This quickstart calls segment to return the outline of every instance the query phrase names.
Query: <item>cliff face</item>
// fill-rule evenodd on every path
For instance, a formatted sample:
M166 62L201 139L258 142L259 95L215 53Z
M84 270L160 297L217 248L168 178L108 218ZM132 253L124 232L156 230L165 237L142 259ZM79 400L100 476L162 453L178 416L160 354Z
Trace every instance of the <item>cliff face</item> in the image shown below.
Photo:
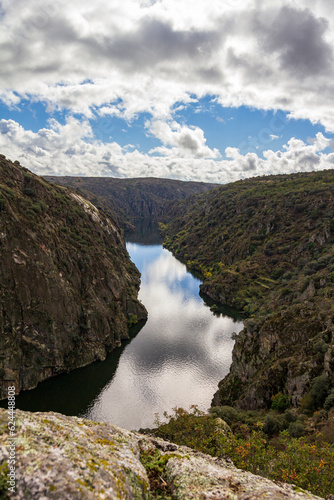
M204 281L200 290L215 300L238 308L251 318L237 338L234 349L231 373L221 384L215 399L216 404L232 404L245 408L270 408L272 397L281 392L287 395L292 405L298 405L310 390L315 377L324 376L326 387L334 387L334 263L334 171L314 173L286 175L249 179L221 187L187 201L174 204L169 214L168 224L164 226L165 237L164 244L191 269L201 273Z
M322 375L326 377L329 382L328 386L333 385L334 359L333 325L332 319L318 309L314 308L308 304L303 305L296 305L288 310L284 310L272 315L264 321L258 324L252 319L246 320L244 330L237 336L233 352L233 360L229 374L219 384L219 389L214 396L213 405L235 405L242 408L252 409L265 408L270 405L272 397L282 392L288 396L292 406L298 406L302 400L302 396L310 388L312 380Z
M128 257L123 239L116 224L83 198L72 194L65 189L52 185L20 166L17 162L13 163L0 156L0 254L1 258L0 279L0 397L5 397L7 386L15 385L17 391L35 387L38 382L56 374L76 368L105 357L121 340L128 337L128 323L145 318L146 311L143 305L136 300L140 282L139 273Z
M46 179L57 184L63 185L78 190L83 193L95 204L100 204L107 207L115 216L120 225L127 230L131 229L131 225L138 219L155 219L163 217L168 211L171 203L176 200L181 200L196 193L202 193L218 186L214 184L198 182L185 182L177 180L152 178L121 179L117 178L71 177L51 176L47 176Z
M246 500L268 499L285 500L315 500L320 498L291 485L274 482L235 468L230 460L219 459L155 438L124 430L109 424L95 422L73 417L67 417L54 413L32 413L17 411L15 482L13 487L8 481L9 467L8 424L7 411L0 409L0 497L18 500L29 498L74 499L99 499L148 500L154 498L175 498L175 500L221 499ZM150 488L149 476L155 468L160 478L169 489L169 494L165 496L156 495L154 488ZM8 487L15 488L9 492Z

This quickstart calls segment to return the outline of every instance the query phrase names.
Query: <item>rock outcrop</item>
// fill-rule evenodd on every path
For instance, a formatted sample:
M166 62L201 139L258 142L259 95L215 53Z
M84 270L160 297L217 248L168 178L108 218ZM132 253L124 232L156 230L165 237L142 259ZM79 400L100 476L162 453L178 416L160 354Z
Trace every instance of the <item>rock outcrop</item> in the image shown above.
M63 188L51 184L20 166L18 162L13 163L0 156L0 348L0 398L7 397L7 386L15 386L16 391L33 388L40 381L52 376L105 358L107 353L120 344L121 339L128 338L128 325L146 317L147 313L143 305L137 300L140 278L139 272L130 261L123 238L116 223L95 208L91 203Z
M80 191L95 204L99 203L103 206L106 206L114 215L118 222L125 230L129 230L137 219L159 219L167 213L172 202L176 200L182 200L196 193L200 193L205 192L218 186L215 184L189 181L187 182L171 179L151 178L139 178L131 179L86 177L54 176L45 176L46 179L57 184L69 187Z
M246 320L245 327L237 336L233 351L233 360L229 374L219 384L219 389L214 396L213 406L231 405L246 409L267 408L271 403L271 397L279 393L285 393L289 398L290 404L295 407L299 406L303 396L310 386L312 380L322 374L328 377L329 386L333 386L334 366L334 340L332 320L319 310L312 304L305 304L292 307L271 316L262 323L258 323L253 319Z
M122 499L137 500L155 498L151 495L149 479L141 458L150 454L160 459L165 465L163 474L173 498L180 500L216 500L223 499L236 500L279 499L314 500L320 498L291 485L277 483L235 468L230 460L219 459L155 438L121 429L110 424L94 422L74 417L68 417L54 413L32 413L17 411L16 417L15 460L15 473L14 490L8 491L8 473L13 472L9 468L8 424L7 411L0 409L0 490L1 498L7 498L8 492L12 500L35 499L81 500L92 499Z

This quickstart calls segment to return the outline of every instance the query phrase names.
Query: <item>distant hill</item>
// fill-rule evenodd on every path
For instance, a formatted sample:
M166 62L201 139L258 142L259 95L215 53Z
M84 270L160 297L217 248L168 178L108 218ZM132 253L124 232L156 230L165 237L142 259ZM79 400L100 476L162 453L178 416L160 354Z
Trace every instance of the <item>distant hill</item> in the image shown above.
M75 189L85 194L88 199L98 206L106 208L112 213L120 225L122 225L126 230L130 230L137 219L157 219L163 216L167 212L171 202L184 199L196 193L200 193L205 192L217 186L216 184L188 181L190 182L168 179L152 178L137 178L129 179L93 177L72 177L44 176L48 181Z
M334 171L328 170L323 172L260 177L236 182L173 205L166 225L162 225L165 235L164 244L191 269L200 273L204 280L201 290L217 301L236 307L249 316L245 328L237 337L230 374L221 382L219 391L215 397L215 404L232 404L244 408L269 407L273 398L281 393L288 397L292 405L303 404L307 407L321 406L334 383ZM322 401L315 401L312 389L316 377L320 377L323 385Z
M22 167L0 155L0 341L0 398L4 398L8 386L15 385L17 391L34 387L40 381L59 373L68 371L106 357L107 353L120 344L121 339L129 338L128 325L146 316L146 308L136 299L140 281L138 271L130 261L120 230L114 221L97 210L89 201L65 188L51 184Z

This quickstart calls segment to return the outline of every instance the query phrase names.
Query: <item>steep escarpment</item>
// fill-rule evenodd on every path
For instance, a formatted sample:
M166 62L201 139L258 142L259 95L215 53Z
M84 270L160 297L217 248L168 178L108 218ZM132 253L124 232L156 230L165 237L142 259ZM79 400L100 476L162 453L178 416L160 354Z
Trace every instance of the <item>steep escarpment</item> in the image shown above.
M218 185L200 182L185 182L177 180L152 178L118 179L120 178L70 177L47 176L46 179L57 184L63 185L81 191L91 201L96 205L100 204L112 212L121 226L128 230L130 230L135 221L139 219L157 219L165 215L168 211L171 203L176 200L181 200L196 193L206 192Z
M142 500L172 498L176 500L220 499L247 500L267 499L286 500L315 500L320 498L292 485L274 482L236 468L230 460L212 457L183 446L179 446L161 439L132 432L104 423L99 423L54 413L31 413L18 411L16 415L16 443L15 466L11 465L9 458L11 450L8 445L8 422L5 410L0 410L0 497L18 500L29 498L72 499L107 499ZM163 496L155 486L156 482L152 480L154 473L165 489Z
M201 290L217 301L242 309L249 318L236 340L230 374L221 382L219 391L215 397L215 404L232 404L245 408L270 407L272 397L281 392L288 396L291 404L323 405L324 401L313 402L310 392L315 379L321 376L324 384L324 398L329 395L334 382L334 249L334 171L323 172L263 177L241 181L213 190L208 193L175 205L169 215L168 224L162 226L165 233L165 245L191 269L201 273L204 281Z
M143 305L136 300L140 282L139 273L129 259L122 236L114 221L102 214L90 202L66 189L51 184L21 167L17 162L13 163L0 156L0 254L1 258L0 279L0 396L5 398L7 386L15 385L17 391L34 387L40 381L61 372L68 371L105 357L123 339L128 337L128 324L146 317L146 311Z

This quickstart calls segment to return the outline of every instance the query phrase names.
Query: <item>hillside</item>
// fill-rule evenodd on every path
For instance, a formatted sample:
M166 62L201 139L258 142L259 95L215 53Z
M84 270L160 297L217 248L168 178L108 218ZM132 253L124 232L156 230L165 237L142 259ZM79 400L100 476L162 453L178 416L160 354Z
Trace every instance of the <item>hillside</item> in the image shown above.
M287 396L291 405L301 404L310 409L323 405L333 386L334 378L334 288L334 171L273 176L243 180L216 189L174 206L165 225L161 225L165 235L164 244L192 270L200 273L204 280L201 290L217 301L242 309L248 317L243 331L236 338L230 374L222 381L213 403L235 405L244 408L269 408L273 398L281 393ZM318 382L322 388L316 397L314 388Z
M128 325L147 316L143 305L136 300L140 282L138 271L129 259L122 236L116 224L83 198L73 194L65 188L53 185L20 166L18 162L13 163L0 155L0 254L1 258L0 279L0 397L5 398L7 386L15 385L17 391L34 387L40 381L61 372L65 372L105 357L123 339L128 337Z
M209 190L218 185L199 182L187 182L169 179L145 178L124 179L107 177L108 178L94 177L69 177L47 176L45 178L51 182L65 186L78 190L97 206L101 205L102 208L107 208L114 216L119 224L127 230L133 229L134 222L138 219L157 219L165 215L171 203L176 200L181 200L196 193L201 193Z

